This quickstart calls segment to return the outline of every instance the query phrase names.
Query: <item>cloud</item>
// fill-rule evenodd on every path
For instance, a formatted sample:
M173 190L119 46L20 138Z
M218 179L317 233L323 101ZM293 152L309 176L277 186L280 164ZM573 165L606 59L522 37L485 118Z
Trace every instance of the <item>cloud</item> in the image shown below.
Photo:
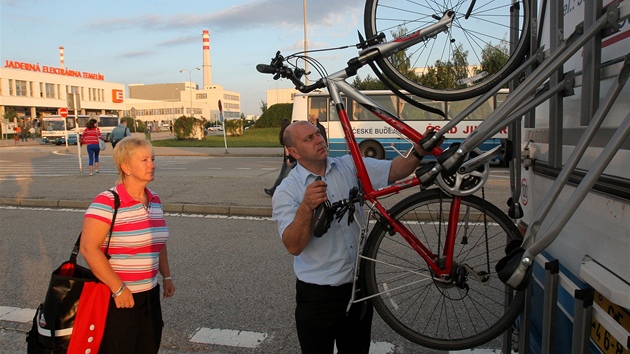
M124 53L118 55L114 58L121 59L137 58L150 56L156 54L154 53L156 52L147 50L145 51L132 51Z
M128 30L133 28L158 31L196 29L200 27L208 28L214 31L250 31L257 28L264 27L301 28L304 20L302 3L295 0L262 0L234 6L217 11L208 10L208 13L203 13L203 9L198 9L193 13L182 13L170 15L159 15L145 14L128 17L106 18L97 21L92 20L86 26L91 29L112 31L119 30ZM348 21L354 22L357 16L362 11L363 1L357 0L346 0L341 2L337 0L311 0L307 5L307 24L314 27L333 27Z

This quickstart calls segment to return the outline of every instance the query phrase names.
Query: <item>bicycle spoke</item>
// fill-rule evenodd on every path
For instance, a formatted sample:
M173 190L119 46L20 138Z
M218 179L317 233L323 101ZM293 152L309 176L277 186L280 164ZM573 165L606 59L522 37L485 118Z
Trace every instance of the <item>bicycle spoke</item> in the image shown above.
M519 313L523 300L523 292L509 292L513 296L507 297L506 286L500 282L492 265L504 255L505 245L512 239L520 236L513 222L495 207L477 197L462 197L453 253L453 269L449 276L437 278L428 265L399 234L391 235L377 224L368 238L361 264L367 291L377 311L389 326L410 340L429 348L455 350L473 347L490 341L510 325ZM441 257L446 240L445 232L451 200L437 190L427 190L407 198L392 208L391 216L398 220L432 252ZM447 263L439 259L436 264L440 267ZM461 243L465 235L467 242ZM462 274L462 270L473 273ZM511 303L504 303L510 297Z

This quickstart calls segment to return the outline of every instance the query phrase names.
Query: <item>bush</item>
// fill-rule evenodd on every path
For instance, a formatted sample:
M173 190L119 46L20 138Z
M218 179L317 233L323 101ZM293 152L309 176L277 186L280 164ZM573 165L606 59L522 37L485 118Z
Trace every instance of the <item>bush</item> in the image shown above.
M145 132L146 128L145 123L137 118L136 123L135 125L134 122L133 118L125 116L126 117L121 117L121 122L124 121L128 122L127 123L127 127L129 128L130 132Z
M292 115L293 103L283 103L281 104L276 104L268 108L260 117L256 122L256 127L265 128L280 127L280 121L285 118L291 120Z
M197 119L193 117L180 116L175 122L174 127L174 132L178 140L191 139L195 139L200 140L205 137L204 130L204 120Z
M243 133L242 119L232 119L230 120L225 120L225 131L227 135L236 136L241 136Z

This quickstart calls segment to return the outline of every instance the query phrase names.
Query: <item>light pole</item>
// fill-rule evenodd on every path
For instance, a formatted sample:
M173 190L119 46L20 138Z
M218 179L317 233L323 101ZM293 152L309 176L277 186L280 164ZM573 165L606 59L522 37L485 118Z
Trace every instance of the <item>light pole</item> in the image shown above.
M192 71L197 70L202 70L198 67L191 69L180 69L179 72L182 73L186 70L189 74L189 79L190 87L189 85L190 93L190 110L191 116L194 116L193 109L192 90Z

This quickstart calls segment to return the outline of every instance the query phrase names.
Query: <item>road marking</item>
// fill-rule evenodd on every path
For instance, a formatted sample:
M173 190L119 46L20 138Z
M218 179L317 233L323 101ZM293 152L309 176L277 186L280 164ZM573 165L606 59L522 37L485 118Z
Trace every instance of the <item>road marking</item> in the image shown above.
M192 342L206 344L230 346L235 347L256 348L269 336L265 333L234 330L202 328L199 328L190 340Z
M27 323L32 321L36 311L35 309L28 309L12 307L0 306L0 320L5 321L18 322L23 323Z
M249 170L252 168L235 168L238 170Z
M395 353L395 345L385 342L376 342L372 341L370 346L369 353L370 354L391 354Z
M265 333L248 331L221 329L213 329L200 327L193 335L189 341L202 344L221 345L234 347L257 348L269 335ZM37 309L20 308L5 306L0 306L0 321L6 321L22 323L28 323L32 321ZM378 342L372 341L370 347L369 354L394 354L396 348L393 344L386 342ZM476 349L472 350L450 351L449 354L499 354L502 350L484 349ZM511 354L516 354L512 350Z

